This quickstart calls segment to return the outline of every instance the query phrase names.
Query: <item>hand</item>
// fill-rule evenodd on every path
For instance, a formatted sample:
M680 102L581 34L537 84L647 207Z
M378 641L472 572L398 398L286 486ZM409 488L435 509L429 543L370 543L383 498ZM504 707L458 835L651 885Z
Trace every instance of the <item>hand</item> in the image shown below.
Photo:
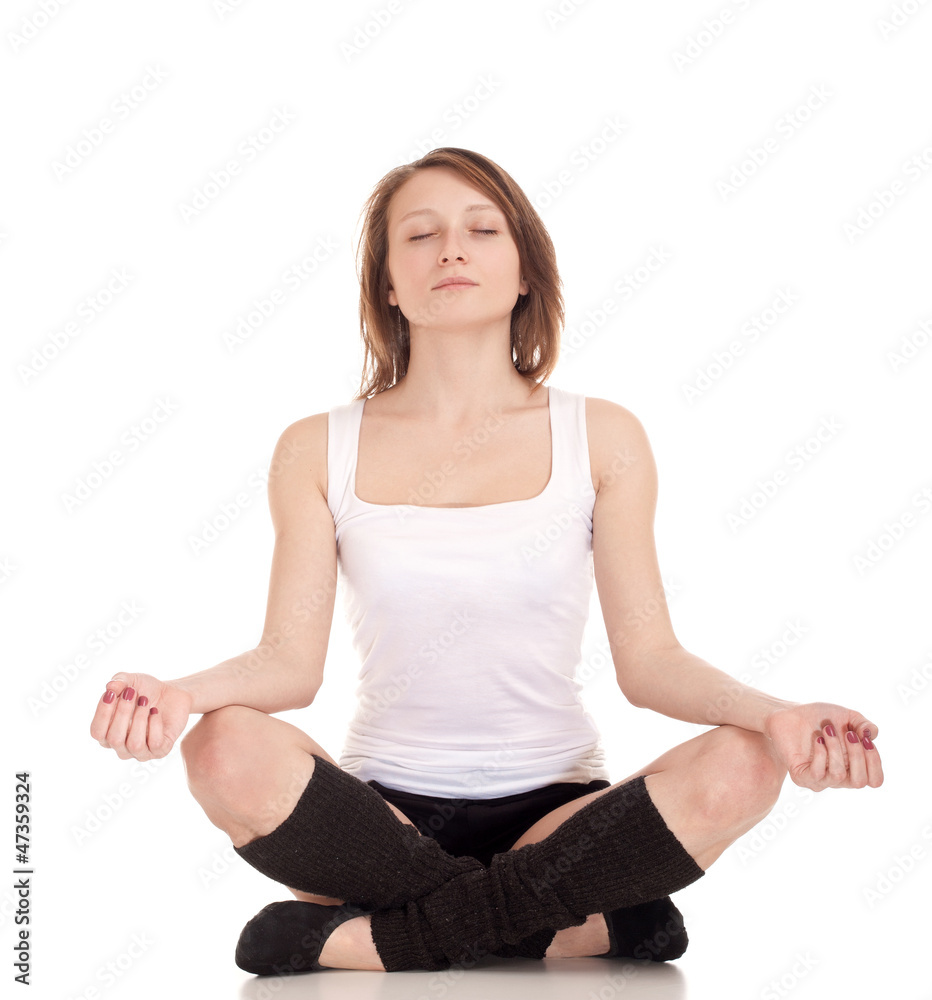
M107 684L104 696L98 703L89 732L104 748L113 748L120 760L133 758L142 761L166 756L186 726L190 713L193 696L187 691L173 684L159 680L148 674L117 673ZM105 700L112 691L113 697L110 701Z
M828 788L846 788L879 787L884 779L879 753L873 743L879 732L878 726L852 710L831 703L809 703L776 710L765 720L764 729L794 783L818 791ZM847 737L851 731L859 738L854 743Z

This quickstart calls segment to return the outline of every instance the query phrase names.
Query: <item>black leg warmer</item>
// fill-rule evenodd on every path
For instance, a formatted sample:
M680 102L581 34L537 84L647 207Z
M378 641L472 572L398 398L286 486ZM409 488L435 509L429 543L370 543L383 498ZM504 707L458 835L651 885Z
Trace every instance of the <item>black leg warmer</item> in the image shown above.
M402 823L374 788L314 754L314 772L291 814L273 831L233 850L261 873L293 889L352 902L366 909L398 906L427 894L457 875L487 870L479 860L469 857L452 857L432 838L420 835L413 825Z
M608 791L579 810L542 841L494 856L488 869L469 871L452 877L426 895L390 909L380 909L371 916L372 937L386 971L444 968L479 954L494 954L504 944L515 944L548 928L556 930L585 923L586 915L644 904L689 885L705 874L668 827L650 797L642 776Z

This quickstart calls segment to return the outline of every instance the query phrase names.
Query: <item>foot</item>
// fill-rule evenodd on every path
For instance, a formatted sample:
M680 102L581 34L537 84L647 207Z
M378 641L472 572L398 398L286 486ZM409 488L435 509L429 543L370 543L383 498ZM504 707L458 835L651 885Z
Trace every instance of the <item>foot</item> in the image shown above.
M600 913L588 915L584 924L563 929L557 932L545 954L545 958L566 958L604 955L609 950L610 942L608 930L604 916Z
M386 971L378 955L371 935L371 916L367 915L354 918L339 925L328 937L323 946L318 961L321 966L330 968L377 971Z

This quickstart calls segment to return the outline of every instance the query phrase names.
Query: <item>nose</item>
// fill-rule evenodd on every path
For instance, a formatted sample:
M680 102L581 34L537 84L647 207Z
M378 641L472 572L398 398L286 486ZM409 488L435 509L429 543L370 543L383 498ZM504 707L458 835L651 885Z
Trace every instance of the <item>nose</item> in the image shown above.
M455 260L460 261L465 261L465 255L461 249L457 247L452 232L448 237L446 244L442 248L440 255L440 261L447 264L453 255L451 251L456 250Z

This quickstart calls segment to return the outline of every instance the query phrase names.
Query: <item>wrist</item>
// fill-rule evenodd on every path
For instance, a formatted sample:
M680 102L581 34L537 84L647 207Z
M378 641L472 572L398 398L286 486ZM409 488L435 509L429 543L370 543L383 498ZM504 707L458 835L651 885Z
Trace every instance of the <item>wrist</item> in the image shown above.
M165 684L187 695L189 700L189 714L202 714L208 710L203 704L203 695L202 686L195 675L166 681Z
M765 734L769 732L770 726L774 717L780 713L797 707L802 703L775 698L771 698L772 703L765 708L761 720L761 730Z

